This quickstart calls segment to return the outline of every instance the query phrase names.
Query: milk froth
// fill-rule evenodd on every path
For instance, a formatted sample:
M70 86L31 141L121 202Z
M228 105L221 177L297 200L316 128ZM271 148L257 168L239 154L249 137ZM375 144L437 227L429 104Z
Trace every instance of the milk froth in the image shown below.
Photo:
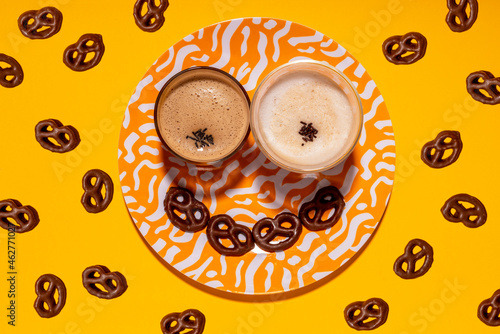
M267 91L260 101L259 110L259 123L262 139L277 157L296 165L318 165L323 164L344 152L352 133L354 124L352 108L346 95L334 81L319 73L307 70L297 70L282 75ZM305 141L299 133L303 125L311 123L317 131L316 137L309 141Z

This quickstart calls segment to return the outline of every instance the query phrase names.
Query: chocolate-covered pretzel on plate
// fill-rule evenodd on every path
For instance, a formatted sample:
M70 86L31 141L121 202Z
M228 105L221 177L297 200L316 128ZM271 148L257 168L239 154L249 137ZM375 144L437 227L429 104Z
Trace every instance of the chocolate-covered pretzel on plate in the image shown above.
M491 72L485 71L477 71L472 73L467 77L466 82L467 86L467 90L472 97L476 100L484 104L495 105L500 103L500 77L495 77Z
M0 53L0 85L6 88L13 88L21 84L24 78L24 73L20 64L13 58L5 54ZM9 65L8 67L4 67L1 63L5 63Z
M394 272L400 277L404 279L414 279L423 276L431 268L433 261L433 248L425 241L421 239L414 239L409 242L405 248L404 254L397 258L394 264ZM417 261L424 258L424 261L420 268L417 268ZM417 252L413 251L418 247L421 249Z
M73 71L79 71L79 72L88 70L98 65L101 60L105 50L105 46L101 34L83 34L76 43L69 45L65 50L63 56L63 63Z
M61 12L57 8L48 6L40 9L41 10L29 10L20 15L18 19L18 27L23 35L31 39L45 39L54 35L60 31L62 25L63 17Z
M295 214L284 212L277 215L274 219L267 217L260 220L252 227L252 234L256 245L265 251L272 252L283 251L293 246L300 237L302 230L302 225L300 220Z
M427 39L421 34L417 32L410 32L404 35L397 35L387 38L382 45L384 55L388 61L397 65L403 65L412 64L418 61L425 55L427 46Z
M457 32L463 32L469 30L472 26L476 20L478 15L478 0L459 0L459 3L457 4L456 0L447 0L447 6L449 10L446 17L446 22L452 31ZM467 8L469 8L469 12L467 12Z
M208 223L206 231L208 241L211 246L219 253L226 256L241 256L253 249L255 245L252 233L248 227L238 224L229 215L223 214L212 216ZM224 241L231 244L225 246Z
M344 198L338 189L334 186L329 186L319 190L311 201L302 204L299 210L299 217L304 226L311 231L323 230L332 227L340 218L345 205ZM325 213L332 210L329 217L324 217Z
M352 328L358 330L373 330L383 325L387 320L389 312L389 306L383 299L377 298L371 298L365 301L359 301L349 304L344 310L344 317L348 325Z
M198 232L205 228L210 218L210 213L204 203L196 199L191 191L185 188L179 187L170 187L164 201L164 205L165 211L172 224L181 230L187 232Z
M21 233L28 232L34 229L38 224L40 220L37 212L32 206L28 205L22 205L18 200L12 199L8 199L0 201L0 227L8 230L13 228L16 233ZM15 221L15 225L8 220L11 219Z
M76 148L80 142L79 132L72 125L63 125L58 119L47 119L39 122L35 127L35 137L39 144L44 148L50 151L58 153L66 153Z
M189 309L182 312L177 312L171 313L162 318L160 323L161 329L163 334L199 334L203 333L205 325L205 317L203 313L196 309Z
M459 131L443 131L438 134L434 140L428 142L422 147L421 156L422 161L432 168L442 168L450 165L456 161L459 157L463 147L463 145ZM450 154L445 157L447 150L451 150Z
M466 227L475 228L482 226L487 220L487 212L485 207L481 201L475 197L468 194L461 193L453 196L447 200L441 209L444 218L451 222L455 223L462 222ZM467 208L463 203L468 203Z

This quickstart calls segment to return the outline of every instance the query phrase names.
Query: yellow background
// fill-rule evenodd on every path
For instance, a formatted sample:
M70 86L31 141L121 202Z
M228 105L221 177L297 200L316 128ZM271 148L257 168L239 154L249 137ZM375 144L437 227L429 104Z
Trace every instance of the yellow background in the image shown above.
M0 14L0 51L19 60L25 74L24 83L13 89L0 88L1 129L0 134L0 199L13 198L38 209L41 221L32 232L16 235L17 303L16 327L7 326L7 232L0 230L0 333L160 333L159 322L167 313L193 308L201 310L207 317L205 334L294 333L353 333L343 319L343 307L354 301L380 297L388 302L391 311L387 322L376 333L486 333L496 331L479 321L476 314L479 303L499 288L498 241L500 230L497 211L499 179L496 175L498 132L500 107L484 105L472 100L466 90L465 79L472 72L486 69L500 77L499 48L494 36L500 27L498 16L500 6L496 0L480 0L479 17L470 31L453 33L445 23L446 0L377 0L353 1L241 0L171 1L164 26L155 33L142 32L135 24L132 14L134 0L35 0L3 2ZM294 21L320 31L344 46L363 64L382 92L393 122L397 146L396 184L387 212L373 239L358 259L337 277L312 290L260 303L215 295L192 284L171 272L149 251L130 220L120 191L117 163L117 142L125 107L137 83L155 59L181 38L205 26L224 20L249 16L275 17ZM460 131L465 146L457 163L440 170L430 169L419 160L421 146L443 129ZM104 301L88 294L81 284L81 274L86 266L101 264L124 273L130 288L118 299ZM58 154L42 149L34 138L34 127L41 119L56 118L79 129L82 140L80 146L72 153ZM429 272L421 278L406 281L395 275L391 267L408 241L420 237L434 246L435 260ZM439 210L449 197L462 191L478 197L488 209L488 222L477 230L445 221ZM81 180L85 172L94 168L102 169L110 174L115 184L115 197L107 210L95 215L87 213L79 202L82 194ZM413 65L397 66L388 62L380 50L386 37L417 30L428 38L428 49L425 57ZM69 293L66 305L59 315L50 319L40 318L34 310L34 281L44 273L56 273L65 283ZM30 40L22 36L17 27L17 17L26 10L37 9L51 4L62 11L64 18L61 32L46 40ZM85 33L102 33L106 50L98 67L82 73L72 72L62 62L63 50Z

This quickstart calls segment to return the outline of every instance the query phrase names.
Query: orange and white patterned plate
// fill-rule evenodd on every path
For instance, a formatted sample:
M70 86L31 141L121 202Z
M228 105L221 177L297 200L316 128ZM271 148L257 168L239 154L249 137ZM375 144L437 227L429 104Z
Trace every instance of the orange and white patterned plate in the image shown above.
M374 82L359 62L333 40L319 32L293 22L266 18L248 18L227 21L204 28L186 37L173 46L157 60L138 84L126 110L120 136L118 158L122 191L130 214L138 230L152 250L177 271L207 286L234 293L257 294L284 292L306 286L331 274L347 263L372 236L382 217L392 190L395 166L395 145L392 124L383 99ZM360 95L364 109L364 125L360 139L351 156L341 165L331 170L316 174L296 174L279 168L267 160L257 147L251 134L243 148L234 156L215 167L197 167L179 160L162 147L153 123L154 105L158 92L169 78L181 70L194 66L213 66L230 73L240 81L251 98L258 83L272 70L281 64L300 59L312 59L325 62L338 68L353 81ZM297 213L301 204L312 199L317 190L328 185L335 185L345 197L346 205L341 220L333 227L324 231L313 232L305 229L297 243L285 252L269 253L257 249L241 257L226 257L219 254L208 244L205 232L184 233L171 224L164 211L163 201L170 186L181 186L190 189L197 199L204 202L212 215L226 213L238 222L251 228L256 221L267 216L272 217L283 211Z

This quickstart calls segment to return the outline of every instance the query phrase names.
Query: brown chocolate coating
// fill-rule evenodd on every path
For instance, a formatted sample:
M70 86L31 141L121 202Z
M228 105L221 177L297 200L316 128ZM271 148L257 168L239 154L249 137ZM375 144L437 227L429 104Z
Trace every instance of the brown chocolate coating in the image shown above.
M500 103L500 92L497 86L500 86L500 77L495 77L491 72L485 71L477 71L472 73L467 77L466 82L467 86L467 90L472 97L476 100L484 104L496 105ZM489 95L489 96L480 91L485 90Z
M113 199L114 187L111 177L103 171L98 169L94 169L88 171L84 176L82 180L82 186L84 190L84 193L80 201L88 213L98 213L103 211L106 209ZM102 194L102 188L105 187L105 195ZM92 185L92 179L95 178L95 183ZM94 198L95 204L91 203Z
M85 269L82 274L82 281L84 286L90 294L103 299L112 299L120 296L127 290L128 286L126 278L119 272L111 272L107 267L100 265L95 265ZM96 284L100 284L105 290L100 289Z
M172 224L181 230L187 232L195 232L200 231L205 228L210 218L210 214L207 207L200 201L196 200L192 192L187 189L180 187L170 187L164 201L165 211ZM185 215L185 218L181 218L181 215Z
M169 5L169 0L160 0L159 6L155 4L155 0L137 0L134 7L134 13L133 13L136 24L141 30L148 32L153 32L159 30L165 22L164 13ZM147 6L147 12L142 15L142 9L145 3Z
M35 127L35 133L36 139L42 147L50 151L58 153L66 153L76 148L80 142L79 132L74 127L69 125L65 126L58 120L54 119L47 119L39 122ZM55 143L49 139L53 139L56 143ZM50 126L53 129L48 130Z
M242 256L254 248L254 242L251 230L245 226L237 224L231 217L225 214L220 214L210 218L206 231L208 241L213 248L222 255L229 256ZM220 240L228 239L232 244L231 248L224 246ZM239 236L244 236L245 241L240 240ZM222 227L218 225L223 225Z
M347 323L351 328L358 330L373 330L383 325L387 320L389 312L389 306L385 301L379 298L371 298L365 301L359 301L349 304L344 310L344 316ZM367 321L366 320L371 318L371 320Z
M9 199L0 201L0 227L5 229L14 228L15 233L22 233L30 231L34 229L38 224L40 220L37 211L32 207L28 205L24 206L18 201L14 199ZM9 223L9 218L15 220L16 224Z
M0 53L0 62L8 63L10 67L3 68L0 63L0 85L7 88L12 88L17 86L22 83L24 77L24 73L20 64L13 58L5 54ZM11 78L7 79L8 76L14 76Z
M463 223L466 227L475 228L482 226L487 221L487 214L486 209L480 200L468 194L457 194L447 200L441 210L444 218L451 222L457 223L459 222ZM473 206L469 208L466 208L461 202L467 202ZM477 218L472 219L473 215Z
M299 210L299 214L298 216L305 227L310 230L313 231L323 230L332 227L340 218L345 205L344 198L337 188L333 186L329 186L319 190L314 197L312 201L302 204ZM322 218L323 214L330 209L335 209L334 213L331 217L324 220ZM309 216L312 211L314 214L312 218Z
M459 4L456 3L456 0L447 0L447 6L449 11L446 17L446 22L452 31L457 32L462 32L466 31L472 27L477 18L478 14L478 0L460 0ZM466 11L466 10L469 5L470 11L469 16ZM457 21L458 18L459 24Z
M35 284L35 291L37 295L34 305L34 307L40 317L47 318L53 317L59 314L65 305L67 294L65 285L61 279L52 274L46 274L39 277ZM50 283L46 290L44 287L45 283ZM56 290L58 294L58 299L56 302L55 296Z
M433 261L433 249L426 241L419 239L414 239L409 242L405 248L404 254L397 258L394 264L394 272L399 276L404 279L412 279L417 278L425 274L429 270L432 265ZM418 269L416 269L416 264L418 260L425 257L423 265ZM412 252L416 247L420 247L422 249L416 253ZM406 270L403 269L403 263L407 264Z
M279 214L273 219L267 217L260 220L253 226L252 231L253 238L257 246L266 251L271 252L283 251L293 246L300 237L302 230L302 225L300 220L295 214L284 212ZM273 240L278 237L285 238L285 239L273 243ZM291 227L284 227L283 223L290 223ZM266 229L268 230L263 236L262 233Z
M489 326L500 326L500 289L494 292L491 298L485 300L481 302L479 306L477 315L480 320L484 323ZM489 310L490 306L492 308Z
M188 334L199 334L203 333L205 325L205 317L203 313L198 310L194 309L189 309L179 313L171 313L167 315L162 319L160 323L161 329L163 334L179 334L183 333ZM191 331L184 332L189 329ZM171 324L176 323L174 326Z
M73 71L86 71L98 65L101 60L105 50L105 48L101 34L83 34L76 43L69 45L65 50L63 56L63 63ZM86 62L85 59L88 53L94 53L94 57ZM75 51L77 55L74 55Z
M388 61L397 65L403 65L412 64L421 59L425 54L427 46L427 40L423 35L417 32L410 32L404 35L397 35L387 38L382 45L384 55ZM394 49L395 45L399 46L395 49ZM411 53L407 55L406 53Z
M29 10L20 15L18 19L18 27L23 35L31 39L46 39L56 34L61 29L63 18L62 14L56 7L45 7L38 10ZM33 22L29 23L31 19Z
M432 168L442 168L450 165L456 161L459 157L463 146L459 131L441 131L434 140L428 142L422 147L421 156L422 161ZM452 150L451 154L447 157L443 158L446 150ZM450 142L447 142L448 138Z

